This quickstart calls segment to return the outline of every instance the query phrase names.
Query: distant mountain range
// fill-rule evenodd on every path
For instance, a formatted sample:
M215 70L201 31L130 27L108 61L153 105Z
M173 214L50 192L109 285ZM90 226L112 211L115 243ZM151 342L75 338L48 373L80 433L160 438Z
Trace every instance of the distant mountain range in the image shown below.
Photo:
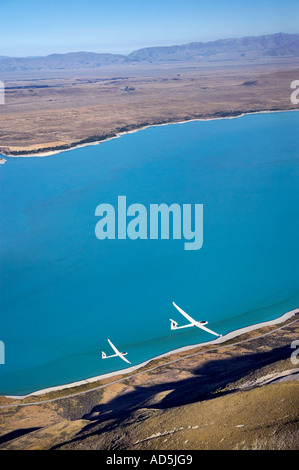
M16 58L0 56L0 71L24 71L59 70L93 68L116 64L174 62L188 62L242 60L249 60L280 57L299 57L299 34L290 34L278 33L264 36L225 39L208 42L195 42L183 45L144 48L134 51L128 55L105 53L80 52L60 54L53 54L41 57L26 57Z

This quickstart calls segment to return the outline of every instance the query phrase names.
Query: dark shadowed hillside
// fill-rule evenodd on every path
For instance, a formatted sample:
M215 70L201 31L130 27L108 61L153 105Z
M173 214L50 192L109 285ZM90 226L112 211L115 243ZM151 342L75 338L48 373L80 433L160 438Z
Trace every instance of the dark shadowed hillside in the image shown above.
M97 384L83 385L74 389L73 395L62 397L73 392L63 390L37 397L32 395L17 405L14 399L0 397L0 405L9 406L0 410L0 450L28 450L45 449L68 450L158 450L222 449L298 449L299 368L290 361L291 342L298 338L298 316L278 327L274 325L243 334L237 341L231 340L218 349L209 346L192 351L192 356L179 353L153 361L137 373L120 377L117 381L92 390ZM31 406L23 405L31 402Z

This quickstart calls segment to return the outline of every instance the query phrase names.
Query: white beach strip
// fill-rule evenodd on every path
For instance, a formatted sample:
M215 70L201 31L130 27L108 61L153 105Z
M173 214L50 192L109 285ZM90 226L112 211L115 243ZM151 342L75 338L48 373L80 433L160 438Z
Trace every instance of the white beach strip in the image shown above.
M8 154L4 156L14 158L22 158L41 157L45 157L58 154L76 149L85 147L93 145L98 145L105 142L118 138L124 135L131 134L150 128L170 125L177 124L183 124L191 122L199 122L219 120L226 119L235 119L249 115L262 114L278 113L285 112L299 111L299 109L292 109L288 110L264 110L238 114L239 115L233 116L227 116L207 118L203 118L187 119L183 121L176 121L164 123L156 124L151 124L139 127L135 129L118 133L111 137L108 137L102 140L75 145L63 150L56 150L45 152L32 153L23 155L18 155Z
M112 377L125 374L131 373L145 366L152 361L159 359L178 353L209 345L217 345L248 332L268 326L270 326L282 323L286 321L293 316L299 313L299 308L292 310L273 320L254 324L243 328L232 331L223 336L211 341L183 347L170 351L154 357L142 363L128 368L86 379L68 384L47 388L33 392L27 395L5 395L6 398L17 399L24 399L31 396L36 396L46 394L52 392L76 387L88 384Z

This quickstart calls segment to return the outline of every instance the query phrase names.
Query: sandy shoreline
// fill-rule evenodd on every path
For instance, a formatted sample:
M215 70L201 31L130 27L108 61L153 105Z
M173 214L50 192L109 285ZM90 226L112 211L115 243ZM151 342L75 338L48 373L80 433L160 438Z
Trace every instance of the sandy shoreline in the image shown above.
M285 322L286 321L293 316L299 313L299 308L290 311L273 320L254 324L250 326L235 330L214 340L202 343L200 343L179 348L162 354L149 359L135 366L109 373L78 381L71 383L58 386L55 386L39 390L26 395L2 395L2 397L21 400L33 396L37 396L56 391L66 390L72 388L100 381L112 377L133 372L145 366L152 361L159 359L178 353L187 351L209 345L220 344L243 334L262 328L266 326L270 326Z
M46 152L31 153L22 155L8 154L10 153L4 154L6 157L15 158L28 158L45 157L58 154L76 149L85 147L93 145L98 145L105 142L121 137L128 134L132 134L136 132L144 130L148 128L171 125L174 124L184 124L190 122L212 121L216 120L229 119L235 119L249 115L260 114L277 113L284 112L299 111L298 109L282 109L280 110L265 110L241 113L234 116L223 116L219 117L203 118L187 119L183 121L175 121L163 123L144 125L132 130L121 132L98 141L90 142L82 144L70 144L70 148L53 150Z

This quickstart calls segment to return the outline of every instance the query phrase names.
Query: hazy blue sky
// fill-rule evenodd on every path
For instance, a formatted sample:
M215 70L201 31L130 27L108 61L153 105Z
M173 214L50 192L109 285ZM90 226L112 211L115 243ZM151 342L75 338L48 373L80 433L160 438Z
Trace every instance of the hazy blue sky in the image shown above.
M196 0L36 0L0 0L0 55L24 56L29 55L44 55L56 52L83 51L126 53L145 46L180 44L195 41L206 41L220 38L267 34L277 32L298 32L299 16L298 0L210 0L206 1Z

